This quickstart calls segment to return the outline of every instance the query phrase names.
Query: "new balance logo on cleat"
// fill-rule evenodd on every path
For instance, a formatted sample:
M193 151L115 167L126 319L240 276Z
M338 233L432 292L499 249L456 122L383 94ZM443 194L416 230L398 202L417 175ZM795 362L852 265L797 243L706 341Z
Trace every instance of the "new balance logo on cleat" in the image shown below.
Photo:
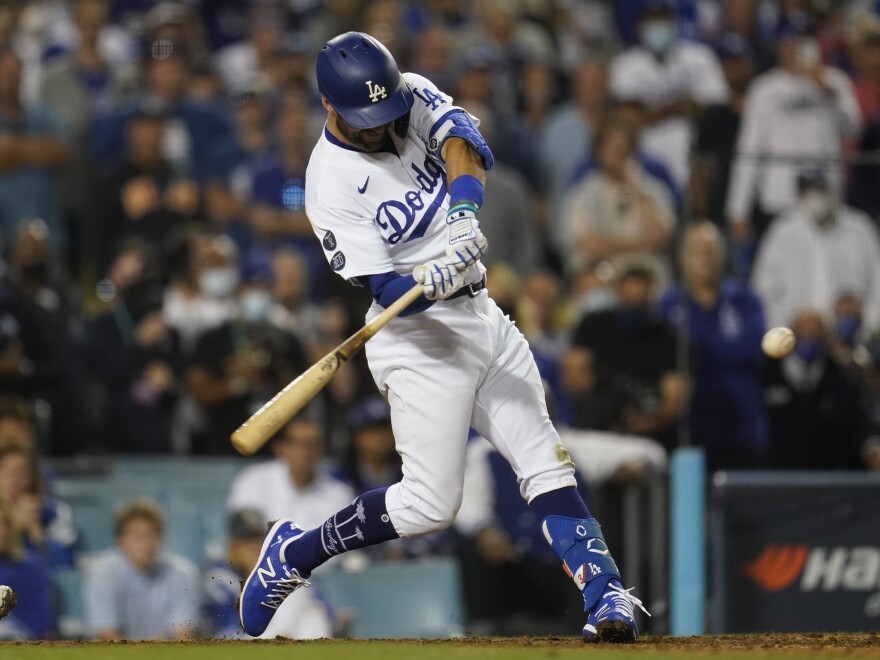
M288 547L303 535L304 531L290 520L282 519L276 521L269 530L264 540L257 565L243 583L238 605L240 621L243 629L249 636L258 636L265 631L277 609L288 596L300 587L309 587L308 573L301 572L298 568L288 565L285 553Z

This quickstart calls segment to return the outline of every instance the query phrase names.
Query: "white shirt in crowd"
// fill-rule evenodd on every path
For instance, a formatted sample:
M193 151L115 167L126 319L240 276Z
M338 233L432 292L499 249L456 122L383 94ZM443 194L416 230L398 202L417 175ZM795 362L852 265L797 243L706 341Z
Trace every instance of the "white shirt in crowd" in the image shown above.
M227 504L228 510L254 509L263 513L267 521L289 516L305 529L317 528L332 514L351 503L355 496L354 491L346 484L325 473L319 472L312 483L302 488L293 483L287 463L279 458L251 466L242 471L233 481Z
M609 69L609 83L612 96L620 101L637 101L650 108L681 100L691 99L704 106L725 102L729 94L728 87L717 57L711 49L703 44L679 40L664 57L660 58L643 46L633 46L614 58ZM641 138L641 150L667 165L678 187L685 188L689 179L689 155L694 129L693 122L685 117L671 117L644 128Z
M842 206L837 210L837 222L825 228L821 227L806 214L801 204L795 204L791 209L773 221L761 244L753 274L753 284L764 304L768 326L789 325L800 310L812 310L829 315L841 294L853 294L860 298L863 305L863 332L871 334L880 328L880 235L868 215L850 207Z
M774 214L781 212L797 199L797 173L806 166L828 164L828 172L836 177L839 173L843 138L857 135L862 125L861 115L850 80L842 71L829 67L824 67L825 80L833 92L823 91L818 84L805 77L794 75L778 68L756 78L747 93L728 194L726 211L730 219L748 218L755 201L764 212Z

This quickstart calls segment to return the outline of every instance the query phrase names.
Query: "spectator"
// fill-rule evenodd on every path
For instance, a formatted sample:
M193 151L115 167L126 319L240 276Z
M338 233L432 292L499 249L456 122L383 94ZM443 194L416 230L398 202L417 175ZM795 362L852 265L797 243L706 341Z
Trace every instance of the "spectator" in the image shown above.
M857 70L854 81L854 88L865 123L865 127L857 146L858 152L851 174L848 198L853 205L869 214L876 221L880 221L880 201L876 192L880 183L880 165L871 161L871 155L880 151L880 16L873 13L862 15L853 30L852 45L853 57ZM863 160L859 157L863 154L868 157Z
M547 198L549 208L548 215L552 219L557 217L563 194L572 181L576 168L587 154L592 151L592 140L608 106L607 77L605 67L595 60L588 60L581 63L572 73L571 88L571 100L561 105L547 118L539 135L537 147L541 187Z
M196 216L200 202L200 190L191 178L175 173L172 164L163 153L162 146L169 133L169 118L156 107L145 107L128 118L126 123L127 153L125 160L112 169L99 183L94 196L98 199L97 238L98 272L104 272L122 240L134 236L148 240L158 250L162 249L165 237Z
M227 510L255 509L260 512L265 520L275 520L285 511L297 510L298 523L306 529L319 525L335 510L350 503L355 494L349 486L329 475L321 466L324 449L324 433L320 424L299 416L286 424L272 442L273 460L257 464L243 470L232 483L227 504Z
M880 236L876 227L865 214L842 204L838 205L826 175L822 171L805 170L798 179L799 199L773 223L758 253L752 282L763 301L769 326L784 325L802 310L815 310L824 315L830 315L837 300L844 293L856 295L862 301L864 330L869 336L880 328Z
M132 243L120 252L112 269L131 268L126 284L119 290L115 301L108 310L98 315L88 323L85 334L85 357L95 409L95 424L100 447L117 452L150 453L166 453L172 451L172 420L179 389L180 353L179 340L175 332L167 326L161 315L161 288L156 257L152 250Z
M409 70L425 77L434 82L439 89L452 89L452 48L449 30L429 24L419 35L413 44L414 51L412 55Z
M4 292L0 296L21 325L23 381L24 388L18 392L46 401L51 413L44 451L54 455L69 455L82 449L84 445L84 417L82 413L83 402L80 390L82 371L80 347L77 338L81 328L77 299L71 292L60 256L51 246L48 228L42 220L30 219L19 224L9 256L9 268L1 281Z
M270 115L270 88L258 79L232 94L232 101L237 143L233 165L225 178L218 177L207 182L204 192L205 211L213 226L224 231L234 238L243 252L249 248L251 240L246 222L247 214L247 202L251 195L252 180L256 171L271 154Z
M261 78L268 82L273 80L279 52L283 17L275 3L254 3L247 11L247 39L230 44L217 51L214 55L217 70L222 77L225 88L229 92L234 93L247 88Z
M229 538L226 561L216 564L209 568L204 577L206 635L213 638L232 639L247 639L246 635L242 629L236 605L240 592L240 581L246 578L258 560L266 528L266 521L260 512L251 508L230 513L228 532ZM333 616L329 606L313 588L299 598L285 602L261 638L272 639L278 636L291 639L305 639L328 638L333 636Z
M20 531L26 550L48 568L73 568L77 532L74 525L72 509L64 502L50 495L38 461L32 440L27 444L14 444L0 445L0 497L10 504L16 527Z
M456 67L455 94L456 104L462 107L472 107L479 110L479 120L484 116L490 117L493 125L492 129L495 135L493 149L496 164L504 163L514 168L533 185L537 181L537 164L533 155L536 133L528 124L524 117L514 111L512 107L499 105L495 99L496 92L492 90L492 72L496 57L489 48L477 46L461 54Z
M272 291L274 303L267 316L268 321L280 330L295 335L302 345L308 349L317 342L321 328L321 308L308 300L310 287L306 263L297 251L290 249L281 249L272 254L272 267L275 274Z
M686 395L685 379L676 370L674 335L662 320L653 315L651 303L654 281L651 272L640 268L629 268L619 276L616 286L617 302L615 308L585 315L574 329L571 351L566 355L563 366L563 381L573 401L573 426L645 436L659 440L668 448L673 444L678 421L681 415Z
M554 67L541 61L533 61L526 64L521 73L520 94L520 110L531 133L540 131L552 109L556 105L559 95L559 75Z
M545 387L547 401L552 419L567 423L570 419L569 412L561 408L564 404L564 398L560 389L560 363L567 346L568 339L562 325L567 321L562 310L565 302L562 295L561 283L555 275L546 271L537 271L528 275L522 282L521 287L517 281L515 314L510 316L515 321L527 340Z
M104 551L95 558L86 573L83 584L84 615L88 636L99 640L144 639L188 639L194 635L200 608L200 588L197 568L182 556L163 550L164 516L156 504L141 498L124 504L114 514L115 547Z
M479 219L481 230L492 239L491 249L481 261L488 267L499 262L507 263L522 275L527 274L536 268L540 259L540 241L535 220L535 202L528 183L522 174L509 164L497 160L493 167L492 186L487 186ZM499 140L496 130L495 118L487 107L468 103L462 107L480 119L480 130L493 152Z
M735 2L721 2L723 14L721 25L721 40L727 39L727 35L734 35L745 42L748 50L751 54L755 71L762 74L775 65L776 57L773 48L772 28L768 29L762 23L761 0L739 0Z
M315 239L304 210L305 198L304 178L307 161L312 145L308 130L308 108L304 99L300 95L291 94L286 97L278 121L278 149L276 154L266 159L256 168L251 187L249 222L255 242L265 246L286 246L298 250L309 264L309 275L315 291L322 289L317 283L325 279L326 266L320 245Z
M761 369L763 364L761 342L765 327L763 311L757 295L746 284L722 277L724 266L724 246L722 237L716 226L707 222L689 225L684 234L680 255L683 280L681 285L674 285L663 295L660 305L662 315L688 342L688 361L692 384L688 415L688 430L691 443L705 448L709 470L758 468L764 465L767 449L767 422L762 399Z
M880 17L875 13L865 13L859 18L852 31L851 48L857 71L854 77L854 90L864 122L870 124L880 121Z
M516 105L520 76L527 64L534 62L552 62L557 60L556 49L548 33L530 21L520 20L521 6L519 2L507 0L482 0L477 3L477 19L455 32L455 41L458 52L466 52L476 47L488 49L492 56L490 72L493 104L489 106L499 114L510 113Z
M573 272L585 263L606 258L621 271L628 264L637 264L652 271L653 280L666 285L672 272L665 253L674 229L675 219L671 202L661 184L642 169L635 159L636 138L628 126L619 122L609 121L600 130L594 142L594 156L599 166L568 192L563 202L562 219L565 229L566 260L569 272Z
M236 316L238 310L235 300L235 293L240 281L238 252L232 240L227 237L195 232L179 235L177 246L173 254L173 268L169 285L163 296L162 313L165 323L179 334L184 355L189 356L203 333L225 323Z
M804 15L796 14L782 20L777 31L778 66L753 80L746 97L726 205L726 214L738 247L755 243L763 234L771 218L784 211L797 199L797 173L805 166L821 163L827 169L832 191L840 188L835 171L839 172L843 138L855 137L861 129L861 117L851 83L844 73L822 64L812 25ZM744 273L750 260L745 259Z
M156 42L144 64L145 88L138 98L107 116L99 118L93 125L91 143L93 154L102 165L109 167L123 158L126 145L126 128L131 117L140 113L146 108L164 114L167 118L167 130L161 141L163 157L169 162L174 175L190 179L200 186L211 179L226 177L233 164L235 149L234 133L231 122L226 114L219 114L212 108L189 99L187 94L190 71L182 43L165 40Z
M237 291L239 314L219 327L209 330L199 338L184 374L188 389L206 417L205 428L193 435L193 451L198 454L230 454L234 451L229 440L231 433L259 407L273 396L306 368L304 350L296 338L279 330L267 320L273 302L270 290L274 276L268 257L256 255L244 264L242 282Z
M644 2L638 23L639 45L632 46L614 58L609 71L610 89L614 99L641 106L644 128L641 138L641 146L646 153L655 157L667 166L680 189L685 188L689 175L689 158L694 122L705 106L726 101L728 90L716 56L706 45L678 39L675 17L675 3L670 0L649 0Z
M0 240L10 244L21 221L33 218L41 218L48 225L50 242L56 250L65 246L65 234L61 214L61 192L57 172L68 160L70 153L64 141L65 137L58 119L43 106L23 104L20 93L22 62L11 49L0 50L0 209Z
M355 493L386 487L400 480L402 476L400 457L395 450L389 405L382 397L369 395L355 401L346 416L347 428L351 436L341 460L341 468L337 474L340 480L349 485ZM364 553L377 560L395 560L407 557L416 557L438 552L448 545L450 535L442 532L424 537L405 538L397 539L381 546L364 549Z
M71 147L70 156L63 171L63 198L68 230L79 261L74 265L94 268L94 244L99 235L95 226L95 207L93 194L96 168L89 154L89 126L97 116L111 112L122 97L131 92L133 72L118 66L118 61L108 60L105 54L108 49L105 40L102 48L101 35L107 37L107 3L103 0L75 0L71 9L77 43L72 51L50 60L47 65L40 92L40 100L65 122Z
M390 408L385 400L378 396L373 396L356 401L347 415L347 425L351 435L346 454L343 459L339 475L342 480L350 485L355 492L363 492L395 483L401 478L401 461L395 450L393 431L391 425Z
M17 526L12 504L0 496L0 584L9 586L17 594L17 603L15 609L0 621L0 641L49 639L54 637L55 623L53 619L51 603L51 586L49 574L44 564L26 552L23 544L21 531Z
M724 225L726 196L729 185L731 163L734 157L737 136L740 126L746 92L754 70L753 54L747 41L732 32L722 35L716 48L731 95L726 103L713 104L707 107L697 121L696 136L692 161L690 187L691 213L693 217L705 217L720 225Z
M770 466L777 469L826 470L862 468L862 443L866 440L867 422L859 386L829 352L825 328L821 315L814 311L802 311L795 317L792 327L798 340L794 353L781 360L771 362L766 378L764 396L770 424Z

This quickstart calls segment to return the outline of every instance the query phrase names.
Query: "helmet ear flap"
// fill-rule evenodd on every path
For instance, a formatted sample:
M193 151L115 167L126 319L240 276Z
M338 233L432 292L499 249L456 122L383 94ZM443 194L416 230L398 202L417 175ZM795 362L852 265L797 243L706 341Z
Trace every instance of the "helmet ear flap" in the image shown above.
M405 138L409 128L411 111L407 111L404 115L395 120L392 127L396 135L400 138Z

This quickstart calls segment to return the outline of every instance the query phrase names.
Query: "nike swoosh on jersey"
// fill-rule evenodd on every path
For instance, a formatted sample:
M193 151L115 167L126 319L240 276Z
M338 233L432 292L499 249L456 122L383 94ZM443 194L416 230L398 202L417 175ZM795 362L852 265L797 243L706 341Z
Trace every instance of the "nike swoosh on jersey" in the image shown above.
M367 186L369 182L370 177L368 176L362 187L358 187L358 191L360 194L364 194L367 188Z

